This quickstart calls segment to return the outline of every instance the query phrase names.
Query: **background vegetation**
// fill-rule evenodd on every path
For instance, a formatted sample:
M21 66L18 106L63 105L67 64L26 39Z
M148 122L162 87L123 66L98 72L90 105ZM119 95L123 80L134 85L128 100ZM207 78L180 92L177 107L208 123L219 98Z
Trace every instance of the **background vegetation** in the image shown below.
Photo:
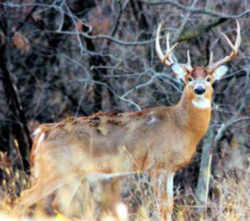
M186 50L190 50L193 65L207 65L209 57L209 51L213 50L216 60L228 54L229 48L222 39L220 33L225 32L231 39L235 37L235 19L240 20L242 41L238 58L228 64L230 72L214 87L213 119L208 135L201 144L198 153L190 166L177 174L175 178L175 191L176 197L175 216L178 221L183 217L192 217L196 198L208 207L207 217L222 217L217 220L229 220L227 214L245 221L249 215L249 200L250 166L250 16L250 0L222 0L211 1L183 0L175 1L161 0L157 1L149 0L45 0L41 1L25 0L1 0L0 5L0 148L1 152L0 171L0 198L14 199L26 185L29 172L29 153L32 143L32 132L41 123L58 121L67 117L87 115L100 111L112 111L119 112L139 110L148 107L176 104L181 94L183 84L175 79L170 70L162 65L156 55L154 47L155 31L160 21L164 21L166 31L171 32L171 41L180 43L174 54L180 63L186 62ZM209 181L209 188L200 184Z

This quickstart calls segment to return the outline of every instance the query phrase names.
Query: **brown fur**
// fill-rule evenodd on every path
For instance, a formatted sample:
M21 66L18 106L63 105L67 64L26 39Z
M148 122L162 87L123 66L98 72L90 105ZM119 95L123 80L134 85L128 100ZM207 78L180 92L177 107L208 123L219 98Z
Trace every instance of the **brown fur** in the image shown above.
M208 67L191 67L190 53L188 53L187 64L176 64L172 58L172 51L176 45L170 47L168 34L166 51L164 55L160 47L160 37L161 23L158 27L156 35L156 51L161 61L168 66L172 65L173 69L178 77L183 79L186 85L181 98L177 105L169 107L156 107L132 113L97 113L89 117L71 118L57 123L40 125L35 137L31 155L33 182L33 186L23 194L17 208L29 207L36 202L56 192L57 204L62 203L61 208L69 211L73 211L71 202L73 198L72 192L90 175L95 175L103 173L121 173L142 171L147 172L157 181L161 170L165 170L168 175L170 186L173 178L173 173L189 164L196 151L197 145L205 134L208 128L211 116L212 84L214 78L219 79L225 74L226 69L219 66L234 58L239 48L241 40L239 24L237 20L237 36L235 46L226 38L233 50L231 54L214 64L211 56ZM162 207L161 211L171 212L172 205L170 198L163 195L162 200L167 200L170 210ZM82 198L80 193L74 202L81 201L75 207L78 211L78 206L82 204ZM61 199L60 191L64 195L69 196L68 200ZM154 189L156 195L159 187L155 184ZM164 213L162 217L170 217ZM109 195L114 191L110 188ZM76 215L71 212L71 216Z
M191 101L194 97L193 86L186 83L187 85L178 104L170 107L158 107L130 113L97 113L88 117L70 118L57 123L49 124L44 124L39 127L39 131L34 140L31 157L33 180L34 185L31 189L26 191L21 198L21 205L29 206L53 192L61 185L66 187L64 189L67 193L83 175L102 173L119 173L137 171L148 171L150 175L156 175L156 181L161 169L167 169L168 173L172 173L186 166L192 159L196 151L196 146L205 134L209 125L211 112L211 108L201 109L194 106ZM205 97L211 100L212 96L212 87L208 83ZM199 68L197 73L192 73L192 77L204 79L204 74Z
M86 158L90 160L82 164L84 173L90 172L90 167L95 172L103 172L109 170L119 170L114 172L128 172L132 170L147 170L151 168L166 168L174 167L170 170L174 172L189 163L195 151L196 145L204 135L207 129L210 118L210 110L198 110L191 105L183 97L181 103L173 107L159 107L131 113L125 113L112 116L108 113L99 113L88 117L81 117L70 121L66 120L56 124L45 124L40 127L42 133L46 134L45 138L40 146L34 146L37 157L45 158L46 161L48 156L41 153L49 151L48 155L53 153L53 157L57 157L56 152L60 153L63 150L67 151L69 160L72 159L75 153L70 151L70 148L73 144L77 153L77 158ZM108 160L102 164L103 159L118 157L121 161L120 165L114 165L115 161ZM39 162L32 153L32 161L34 165ZM57 159L52 160L57 164L62 159L60 154ZM68 166L62 170L62 174L65 173L65 169L75 169ZM146 155L152 155L149 160L145 160ZM173 166L169 166L169 162L175 162ZM99 162L98 165L93 165L93 162ZM182 140L178 140L181 134ZM122 162L128 162L124 166ZM184 150L187 149L187 154ZM51 149L54 152L50 153Z

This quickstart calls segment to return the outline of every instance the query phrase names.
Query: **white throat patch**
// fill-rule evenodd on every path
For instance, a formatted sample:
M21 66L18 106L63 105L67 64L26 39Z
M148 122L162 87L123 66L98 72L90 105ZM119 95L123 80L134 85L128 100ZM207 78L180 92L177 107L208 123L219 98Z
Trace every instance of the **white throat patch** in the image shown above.
M209 108L211 107L211 103L209 99L208 99L203 96L198 96L200 97L197 97L192 100L192 104L197 108L204 109Z

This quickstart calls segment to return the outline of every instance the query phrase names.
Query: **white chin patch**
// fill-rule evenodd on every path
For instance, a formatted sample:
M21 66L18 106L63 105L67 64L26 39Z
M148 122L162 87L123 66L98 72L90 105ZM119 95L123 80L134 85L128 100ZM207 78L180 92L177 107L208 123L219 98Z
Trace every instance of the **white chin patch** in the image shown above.
M192 104L197 108L204 109L209 108L211 107L211 103L209 99L208 99L203 96L198 96L200 97L197 97L192 100Z

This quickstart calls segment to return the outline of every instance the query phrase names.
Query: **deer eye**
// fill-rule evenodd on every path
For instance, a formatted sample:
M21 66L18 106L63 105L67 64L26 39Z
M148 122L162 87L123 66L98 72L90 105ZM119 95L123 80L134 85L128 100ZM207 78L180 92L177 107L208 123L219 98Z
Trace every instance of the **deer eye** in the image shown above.
M207 82L211 82L211 77L208 76L206 79Z
M188 81L190 82L194 80L193 79L192 77L188 77Z

